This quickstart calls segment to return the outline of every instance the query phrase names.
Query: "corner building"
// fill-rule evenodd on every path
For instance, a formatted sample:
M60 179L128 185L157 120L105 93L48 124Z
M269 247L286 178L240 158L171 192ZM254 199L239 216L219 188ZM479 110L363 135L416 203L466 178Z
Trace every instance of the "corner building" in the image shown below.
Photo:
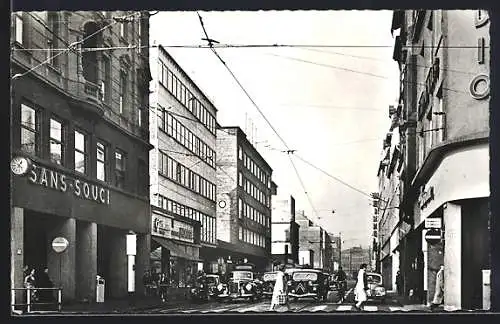
M167 51L160 45L157 49L151 51L151 68L154 81L150 98L151 105L150 140L154 147L150 154L151 203L156 207L152 211L152 232L151 251L160 254L161 264L155 267L154 271L166 273L170 281L171 296L178 294L184 297L189 282L199 269L207 271L211 265L204 255L208 251L215 248L216 242L216 108Z
M222 127L217 130L217 213L217 232L218 248L215 257L220 266L211 271L224 273L229 270L228 264L240 262L245 260L256 265L257 271L271 270L271 225L272 169L247 138L243 131L238 127Z
M41 269L48 267L50 277L56 287L62 287L63 303L78 300L96 301L96 274L106 279L105 298L124 297L130 292L142 293L141 279L148 260L150 223L149 208L148 154L151 147L148 141L148 111L140 108L148 106L148 86L150 79L148 60L149 15L141 12L16 12L12 14L11 37L12 56L11 61L12 75L22 74L12 80L11 130L12 168L11 187L11 284L13 288L23 287L23 266ZM64 252L56 253L50 245L55 237L63 237L70 243ZM130 44L142 44L147 46L140 50L114 50L90 51L94 48L126 46ZM127 249L127 237L130 233L135 236L136 249ZM66 48L70 44L76 44L73 50L61 52L55 49ZM28 161L28 169L18 168L20 160ZM16 294L16 302L23 302L21 294ZM124 17L119 23L113 19ZM35 67L47 59L47 63Z
M408 185L403 201L405 218L411 219L412 228L401 241L405 247L401 262L405 268L406 276L411 268L419 278L404 278L418 284L423 301L429 303L434 295L435 277L439 265L443 264L445 269L444 303L447 310L464 309L488 309L490 304L489 287L482 284L489 281L490 264L489 199L489 96L490 86L489 75L490 57L488 48L490 44L488 11L483 10L408 10L394 12L392 29L400 29L400 34L396 39L394 57L401 67L402 92L401 103L410 124L414 123L416 136L416 170ZM429 230L424 223L429 219L433 219L435 224L440 224L441 240L426 240L425 235Z

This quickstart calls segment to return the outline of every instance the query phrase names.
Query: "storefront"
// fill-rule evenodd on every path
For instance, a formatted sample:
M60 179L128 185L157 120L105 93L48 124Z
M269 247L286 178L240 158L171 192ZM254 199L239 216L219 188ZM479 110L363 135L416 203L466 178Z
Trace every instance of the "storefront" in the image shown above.
M489 152L488 143L477 143L460 148L445 154L426 182L420 185L420 194L416 207L420 210L420 214L415 220L415 229L421 233L420 238L422 242L420 247L423 254L425 267L424 276L428 302L432 300L435 283L435 274L442 263L445 269L445 308L450 310L459 309L482 309L483 297L483 270L490 270L489 251ZM431 224L438 224L439 221L440 227L432 230L442 234L442 239L425 241L426 235L432 228ZM426 224L426 220L435 220Z
M46 266L54 286L63 288L63 303L78 300L95 301L96 291L96 276L100 274L106 281L105 298L124 297L130 292L142 292L142 287L134 282L139 282L146 264L149 247L149 205L147 199L130 194L75 172L34 157L27 157L20 154L14 157L11 167L13 173L12 186L11 239L11 274L12 286L18 288L23 287L23 266L42 271ZM63 238L69 243L63 252L56 252L52 246L54 238ZM131 259L127 248L127 235L133 235L136 248ZM129 273L132 267L135 273Z
M198 271L198 265L201 261L199 256L200 242L200 222L170 214L158 207L152 206L151 241L151 255L150 264L153 272L166 274L169 284L169 296L179 295L184 296L187 292L187 287Z

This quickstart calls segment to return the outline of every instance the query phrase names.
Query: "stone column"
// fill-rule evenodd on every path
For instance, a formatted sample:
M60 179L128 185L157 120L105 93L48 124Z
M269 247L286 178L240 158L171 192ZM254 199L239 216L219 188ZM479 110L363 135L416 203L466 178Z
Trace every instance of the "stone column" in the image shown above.
M150 240L151 234L137 234L137 244L136 267L136 280L135 278L136 286L136 294L140 296L144 295L145 291L143 283L143 277L145 270L150 269Z
M106 242L102 242L100 243L109 245L109 256L110 260L109 265L109 275L106 279L106 285L109 285L110 298L119 298L128 296L127 290L128 276L128 261L126 253L126 232L121 230L112 229L107 232Z
M444 209L444 226L445 230L444 255L444 266L445 270L444 281L444 296L445 310L454 310L461 309L461 278L462 260L461 237L462 226L461 211L461 206L457 204L447 203Z
M55 220L53 228L48 232L48 244L47 263L50 278L54 278L54 285L57 287L62 287L63 303L69 301L73 301L75 297L76 278L75 274L76 264L76 220L73 218L62 218L62 217ZM63 237L68 240L69 244L66 250L61 253L56 253L51 246L52 240L57 237Z
M23 288L24 280L23 276L24 256L24 208L14 207L11 210L10 222L11 226L10 231L11 235L11 239L10 243L11 247L11 288ZM15 292L15 300L16 304L23 302L23 290L19 290Z
M95 301L96 297L96 286L97 264L97 224L81 221L77 221L76 230L76 235L77 239L76 246L76 296L78 300Z

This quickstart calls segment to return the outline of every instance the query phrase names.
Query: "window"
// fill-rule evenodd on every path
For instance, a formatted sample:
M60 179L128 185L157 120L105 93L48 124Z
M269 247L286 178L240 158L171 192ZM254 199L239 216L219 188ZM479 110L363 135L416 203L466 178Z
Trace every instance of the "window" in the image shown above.
M238 175L238 183L240 187L243 185L243 177L241 172L239 172Z
M57 12L48 12L48 28L51 30L48 42L49 50L47 54L49 59L48 63L54 67L59 68L59 56L54 56L59 53L54 53L54 48L58 48L59 34L60 34L59 25L59 18Z
M35 155L39 153L39 140L40 136L38 119L38 114L36 110L23 104L21 106L21 150L27 153Z
M122 22L120 25L120 37L121 37L125 40L127 40L128 24L127 22Z
M107 166L107 149L105 144L101 142L97 141L96 160L96 169L97 179L102 181L106 181L107 179L107 170L106 172Z
M102 55L103 65L103 75L101 83L101 93L102 99L105 103L109 105L111 102L111 67L110 58L106 55Z
M119 110L120 114L123 114L125 105L126 105L127 101L127 85L128 81L127 79L127 75L125 71L121 71L120 74L120 91L119 106Z
M75 130L74 137L74 150L75 148L74 165L75 171L86 174L87 168L87 136L81 132Z
M23 19L21 15L22 14L16 14L15 17L15 39L17 43L22 44L23 44L24 34L24 26Z
M125 187L124 186L125 179L126 165L126 160L125 162L126 157L124 153L118 150L116 150L115 155L115 178L116 182L115 183L116 187L121 188Z
M64 158L63 134L62 123L56 120L51 118L50 121L50 131L49 150L50 160L55 163L61 165L63 164Z

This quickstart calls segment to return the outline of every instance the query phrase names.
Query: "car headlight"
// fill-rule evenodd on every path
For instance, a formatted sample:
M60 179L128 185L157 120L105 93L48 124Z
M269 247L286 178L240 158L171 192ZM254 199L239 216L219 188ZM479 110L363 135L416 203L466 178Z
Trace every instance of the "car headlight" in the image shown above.
M203 288L204 287L203 284L200 284L200 288Z
M317 288L316 287L312 287L312 290L315 291L316 291Z
M222 284L218 284L217 287L218 290L222 290L223 289L223 285Z
M191 293L196 293L196 289L192 288L194 289L191 289Z
M292 284L291 280L290 282L289 280L287 283L288 286L291 286Z
M385 294L385 288L383 287L376 287L375 290L376 293L379 294Z
M313 281L309 281L308 283L311 287L313 285Z
M296 293L295 292L294 288L293 290L291 290L292 293Z
M249 283L248 284L247 283L245 287L247 290L251 290L252 289L252 285Z

